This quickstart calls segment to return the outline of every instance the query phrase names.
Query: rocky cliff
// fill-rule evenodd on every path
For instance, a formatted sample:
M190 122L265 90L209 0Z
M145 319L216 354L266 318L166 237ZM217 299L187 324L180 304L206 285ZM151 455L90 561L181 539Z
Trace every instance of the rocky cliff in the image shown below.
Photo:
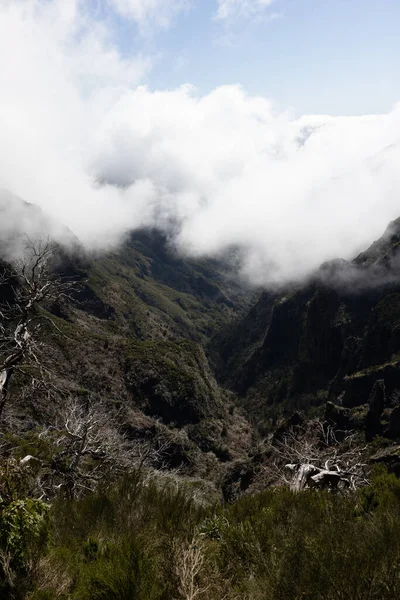
M337 260L324 264L307 282L269 293L264 292L249 313L233 328L213 340L221 359L218 365L221 381L239 394L248 410L257 421L270 426L282 415L288 415L294 410L301 409L312 414L323 414L344 424L347 418L349 426L356 424L366 428L369 436L379 434L392 437L398 434L398 390L400 386L400 219L390 224L382 237L351 262Z

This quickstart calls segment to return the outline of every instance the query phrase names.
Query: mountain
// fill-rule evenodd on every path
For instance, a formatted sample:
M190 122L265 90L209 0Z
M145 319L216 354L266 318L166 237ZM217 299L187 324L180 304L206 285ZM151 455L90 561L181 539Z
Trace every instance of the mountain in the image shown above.
M398 392L400 385L400 223L400 218L389 225L383 236L351 262L336 260L325 264L304 284L273 292L264 292L246 316L235 327L231 326L213 340L215 354L220 357L217 369L221 382L239 394L250 415L268 431L281 416L288 416L295 410L304 410L309 414L321 414L344 425L366 428L368 437L378 434L392 438L400 435Z
M254 300L256 294L241 284L228 257L221 259L187 259L178 255L164 234L155 230L142 230L130 234L118 248L98 255L87 253L78 245L57 247L51 267L54 276L73 283L71 292L63 302L49 302L42 307L55 327L44 324L41 334L40 355L57 391L49 403L48 389L37 388L22 395L23 381L17 376L10 387L11 400L8 404L6 418L14 423L10 433L38 438L42 429L53 425L62 409L66 397L74 397L103 407L125 439L133 446L138 442L162 448L162 462L165 468L178 468L184 475L201 478L219 486L232 462L245 460L256 444L253 429L235 405L233 395L219 386L209 365L205 350L213 334L229 322L245 314ZM10 280L0 288L3 298L12 303L15 282ZM23 209L35 211L28 204ZM8 263L2 263L5 271Z
M352 261L335 260L325 264L304 283L259 293L243 286L235 271L235 255L196 260L179 256L166 236L155 229L132 232L118 248L96 255L84 251L77 240L68 245L35 246L31 263L15 261L7 243L23 248L24 232L14 220L11 238L4 238L0 263L0 527L0 596L5 599L82 598L186 598L203 595L211 600L246 598L375 598L399 598L400 396L400 285L399 274L400 220L391 223L383 237ZM35 235L52 234L35 207L17 203L22 211L41 223Z
M8 408L15 426L24 432L51 424L66 394L106 406L128 440L150 440L158 446L169 445L165 462L189 475L211 480L229 496L231 484L245 489L251 479L258 445L299 410L307 416L328 419L336 428L360 430L371 440L378 435L396 441L400 435L399 395L400 385L400 281L399 277L400 219L391 223L382 237L350 263L339 259L326 263L304 283L259 293L246 287L237 275L234 256L196 259L180 256L166 235L156 230L142 230L130 233L118 248L96 255L83 251L77 240L68 246L59 246L52 265L53 274L75 283L66 303L49 302L44 308L62 335L43 327L46 367L64 393L51 405L42 390L35 390L26 402L17 377L12 386L13 401ZM34 214L42 234L47 219L39 210L18 200L17 209ZM9 302L16 284L2 285L2 296ZM13 240L20 237L13 220Z

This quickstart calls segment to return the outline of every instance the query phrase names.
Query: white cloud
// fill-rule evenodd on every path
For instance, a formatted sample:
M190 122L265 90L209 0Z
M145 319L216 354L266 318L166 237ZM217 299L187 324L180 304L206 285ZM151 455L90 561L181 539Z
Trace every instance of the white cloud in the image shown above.
M190 5L190 0L110 0L111 4L116 11L124 17L134 20L142 31L147 31L155 28L166 29L170 26L172 21L179 13L188 9Z
M296 118L288 112L278 113L265 98L249 96L238 86L219 87L206 96L199 96L189 85L170 91L152 91L137 85L149 67L148 60L140 56L129 60L120 56L104 26L82 11L82 4L73 0L0 0L0 186L39 206L71 228L90 247L103 248L118 241L131 228L152 224L168 229L171 219L181 224L176 243L184 251L196 254L215 253L235 243L247 248L246 272L254 281L271 282L306 274L325 260L338 256L348 258L381 234L389 220L400 216L400 105L385 115L353 117L305 116Z
M216 19L227 22L232 22L241 19L252 19L261 17L266 15L268 10L275 0L217 0L218 6L217 12L215 16ZM277 13L272 13L272 17L276 18ZM271 12L268 16L271 17Z

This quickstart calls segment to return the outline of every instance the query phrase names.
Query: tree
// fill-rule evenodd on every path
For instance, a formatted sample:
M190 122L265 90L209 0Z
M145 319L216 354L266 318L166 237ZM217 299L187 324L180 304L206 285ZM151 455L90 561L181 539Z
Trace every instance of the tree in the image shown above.
M165 466L162 461L163 453L169 449L169 442L157 440L148 441L138 440L128 440L121 430L120 413L116 412L102 399L89 396L83 399L70 397L59 412L56 423L42 430L38 437L48 442L51 451L48 463L42 461L37 473L36 490L41 499L49 500L59 492L71 499L78 497L88 491L94 491L101 482L116 480L121 476L135 476L138 483L145 485L153 478L161 479L164 475ZM36 459L28 455L19 463L28 465ZM168 471L170 478L178 473Z
M49 240L32 241L28 239L23 256L18 260L13 261L0 277L0 287L11 286L13 299L0 307L0 421L7 402L10 382L17 371L27 373L27 366L31 367L31 381L36 382L46 383L46 370L40 350L43 345L41 333L45 322L50 323L53 328L59 331L53 320L45 314L43 309L55 303L60 303L68 299L73 288L76 284L72 281L57 274L53 268L57 246Z
M51 462L41 475L38 484L42 497L49 498L59 489L71 499L78 496L85 491L93 491L99 482L112 477L128 470L131 462L131 453L122 435L119 434L116 418L109 412L101 401L92 402L91 398L82 399L70 398L61 411L57 424L49 427L41 432L40 438L45 439L52 443L54 450Z

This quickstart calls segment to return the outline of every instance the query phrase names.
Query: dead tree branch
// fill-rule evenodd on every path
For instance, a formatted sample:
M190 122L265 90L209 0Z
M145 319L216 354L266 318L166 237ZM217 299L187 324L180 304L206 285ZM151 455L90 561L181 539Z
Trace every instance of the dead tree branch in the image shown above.
M57 247L49 240L33 242L28 237L24 255L12 264L8 273L3 273L0 280L0 286L4 286L15 280L18 284L12 287L14 302L0 306L0 420L8 398L9 384L14 374L19 370L26 371L27 365L39 375L40 381L45 382L45 369L40 351L43 325L46 321L60 333L59 329L51 318L43 314L43 308L56 302L60 303L72 298L70 295L75 283L52 272L51 264ZM32 380L37 382L37 378L32 375Z
M78 497L87 490L93 491L103 481L109 481L134 472L140 485L146 485L155 477L162 478L163 474L162 469L153 467L160 464L162 455L168 448L168 443L153 444L149 441L129 441L120 431L119 414L112 414L103 401L89 397L84 399L70 398L59 416L57 423L46 428L39 435L39 439L46 439L54 449L52 460L42 472L38 482L38 486L42 498L49 499L60 491L70 498Z
M335 433L331 426L318 420L314 420L305 427L300 427L287 431L277 443L272 446L271 458L264 468L278 483L287 485L294 491L300 491L307 488L353 490L369 483L367 465L364 458L366 448L362 446L356 433L348 432L340 443L337 439Z

